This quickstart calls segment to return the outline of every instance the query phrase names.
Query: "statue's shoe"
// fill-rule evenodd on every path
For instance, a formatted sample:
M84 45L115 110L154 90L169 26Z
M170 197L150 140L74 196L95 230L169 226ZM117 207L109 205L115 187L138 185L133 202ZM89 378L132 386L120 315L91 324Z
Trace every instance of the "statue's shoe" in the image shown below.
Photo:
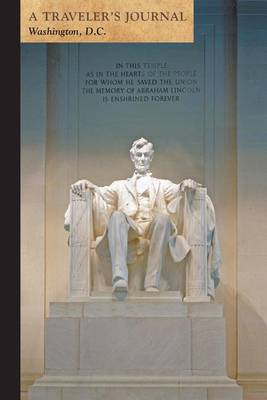
M123 279L118 279L113 285L113 293L116 292L116 293L121 292L126 292L127 294L128 288L127 282Z
M147 292L159 292L159 289L156 287L150 286L152 287L148 287L144 290Z

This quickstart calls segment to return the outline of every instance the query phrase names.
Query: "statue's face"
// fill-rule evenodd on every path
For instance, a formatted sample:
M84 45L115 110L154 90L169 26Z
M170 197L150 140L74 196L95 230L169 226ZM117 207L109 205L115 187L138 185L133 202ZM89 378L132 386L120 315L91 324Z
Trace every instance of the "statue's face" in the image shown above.
M150 149L149 145L146 145L136 151L134 156L132 158L135 168L136 171L140 173L144 173L149 170L150 165L153 156L150 150Z

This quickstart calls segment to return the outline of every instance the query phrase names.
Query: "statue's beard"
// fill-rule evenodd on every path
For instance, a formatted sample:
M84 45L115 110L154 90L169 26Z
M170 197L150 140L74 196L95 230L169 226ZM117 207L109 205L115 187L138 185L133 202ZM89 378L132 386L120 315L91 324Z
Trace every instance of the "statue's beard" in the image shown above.
M139 163L135 163L135 171L139 173L144 173L149 172L149 170L150 164L148 164L140 165Z

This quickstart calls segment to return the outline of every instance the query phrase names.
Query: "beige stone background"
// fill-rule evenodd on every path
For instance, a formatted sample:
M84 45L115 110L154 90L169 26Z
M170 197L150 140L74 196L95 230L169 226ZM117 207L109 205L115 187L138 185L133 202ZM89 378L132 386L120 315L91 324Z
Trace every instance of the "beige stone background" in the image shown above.
M196 22L201 28L199 32L207 48L208 78L214 85L207 84L207 93L212 101L206 102L206 130L202 136L197 134L179 136L181 130L177 126L177 145L173 137L164 140L160 134L151 135L160 156L153 169L155 175L175 179L173 164L178 163L179 177L191 176L206 183L215 205L223 255L222 281L215 300L224 304L227 327L227 339L228 373L245 387L245 400L267 399L267 293L265 288L267 280L267 114L267 85L267 11L266 2L240 2L238 9L238 26L231 1L217 1L196 3ZM70 117L69 110L90 119L90 112L86 113L86 108L77 111L77 81L68 78L77 76L77 57L86 54L77 47L39 44L22 46L22 107L21 176L22 180L21 201L22 258L21 269L21 345L22 399L27 399L27 386L44 371L44 318L48 313L49 302L64 298L68 289L68 251L62 221L68 198L68 186L79 177L89 177L98 184L104 184L121 176L121 168L113 166L117 157L127 174L130 169L127 152L132 135L114 143L110 137L107 148L97 142L96 149L90 147L90 137L80 120ZM103 165L102 159L109 146L110 156Z

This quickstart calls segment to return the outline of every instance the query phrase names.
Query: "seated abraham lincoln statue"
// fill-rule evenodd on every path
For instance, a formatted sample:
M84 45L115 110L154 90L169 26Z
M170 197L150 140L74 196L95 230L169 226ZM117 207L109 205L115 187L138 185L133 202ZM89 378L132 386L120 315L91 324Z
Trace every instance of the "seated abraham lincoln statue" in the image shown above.
M190 239L187 234L190 224L190 216L193 212L190 205L196 191L201 185L191 179L185 179L178 185L168 180L154 178L150 170L150 164L154 155L153 144L141 137L133 143L129 153L134 166L134 173L132 177L125 180L114 181L110 186L99 187L87 180L80 180L71 186L72 193L79 195L85 191L90 190L93 195L93 217L99 220L99 207L95 204L102 201L106 216L102 237L97 242L96 251L100 256L106 252L111 259L113 292L128 292L128 272L127 259L131 244L139 239L146 239L149 244L144 283L144 290L152 292L159 292L161 274L168 250L170 252L172 260L176 263L180 262L190 255L191 249ZM214 289L219 282L220 254L215 225L215 215L213 206L209 197L205 195L206 199L207 216L206 221L207 226L206 231L207 255L208 261L207 294L214 298ZM70 206L65 215L65 228L69 229L70 219Z

